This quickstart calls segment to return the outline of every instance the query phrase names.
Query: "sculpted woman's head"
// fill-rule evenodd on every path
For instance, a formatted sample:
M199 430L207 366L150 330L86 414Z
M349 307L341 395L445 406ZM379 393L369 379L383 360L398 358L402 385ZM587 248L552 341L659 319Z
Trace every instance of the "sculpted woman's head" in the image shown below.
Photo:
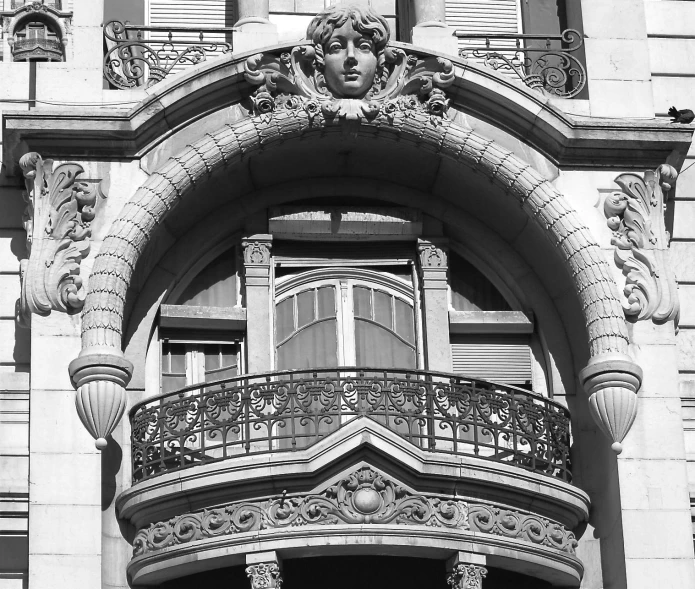
M383 53L390 36L389 26L385 19L368 8L359 6L332 6L317 15L312 21L307 30L307 38L313 42L316 50L316 59L318 67L322 70L328 87L336 96L350 98L363 98L374 84L379 58Z

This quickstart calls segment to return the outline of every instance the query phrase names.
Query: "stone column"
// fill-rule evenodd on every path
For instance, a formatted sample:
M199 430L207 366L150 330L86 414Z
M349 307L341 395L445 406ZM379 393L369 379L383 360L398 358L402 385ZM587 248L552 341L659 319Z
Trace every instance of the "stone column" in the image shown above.
M447 562L447 583L451 589L482 589L483 585L483 580L487 574L487 570L484 565L486 564L486 556L473 553L459 552Z
M458 54L458 43L456 38L453 34L453 29L446 24L446 7L445 0L412 0L412 11L415 21L415 25L412 31L412 41L414 45L440 52L454 55Z
M238 54L263 47L278 44L277 27L269 22L269 0L237 0L236 4L237 14L237 21L234 26L240 29L233 34L233 51Z
M271 312L270 285L271 276L270 267L272 236L267 234L258 234L242 239L245 280L245 293L247 316L247 363L249 373L266 372L271 369L271 350L272 346L270 316Z
M418 257L421 282L424 331L425 356L427 360L427 369L436 371L451 372L452 368L449 331L448 286L447 274L448 270L447 239L436 238L431 240L425 239L418 240Z
M246 554L246 573L250 580L251 584L251 589L280 589L283 581L281 574L281 563L276 551L270 551L268 552Z

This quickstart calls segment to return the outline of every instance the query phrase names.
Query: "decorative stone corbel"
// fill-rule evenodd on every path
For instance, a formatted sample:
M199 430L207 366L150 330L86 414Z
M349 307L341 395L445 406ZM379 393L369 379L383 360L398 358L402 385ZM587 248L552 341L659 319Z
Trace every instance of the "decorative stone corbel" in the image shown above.
M613 232L611 242L615 247L614 259L625 277L623 308L626 316L634 320L652 319L656 324L673 320L677 322L679 315L679 303L675 278L668 264L669 235L665 228L664 218L665 202L678 174L672 166L663 163L656 171L646 171L643 177L633 173L622 174L614 180L623 190L607 197L603 206L608 226Z
M613 442L611 447L619 455L622 451L622 442L629 431L637 415L637 393L641 385L643 374L641 368L626 355L617 353L594 356L579 375L583 388L589 396L589 407L593 418L605 435Z
M85 298L85 291L80 271L81 260L89 254L92 221L99 201L104 197L99 186L76 181L78 175L85 170L77 163L54 164L53 160L43 160L39 154L30 152L20 158L20 166L24 174L26 186L25 199L27 203L23 221L27 236L28 259L20 261L21 296L17 303L17 317L19 324L28 327L32 313L44 316L55 310L72 314L81 311Z

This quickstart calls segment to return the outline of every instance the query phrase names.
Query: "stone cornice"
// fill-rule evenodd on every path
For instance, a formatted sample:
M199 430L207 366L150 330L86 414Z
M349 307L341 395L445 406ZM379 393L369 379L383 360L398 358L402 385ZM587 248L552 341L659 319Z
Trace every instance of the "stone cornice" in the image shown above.
M16 163L19 155L31 150L62 159L87 156L99 158L140 158L167 137L202 117L239 102L250 94L254 87L244 79L244 65L251 52L216 59L191 69L187 75L173 77L148 91L149 95L130 110L110 108L40 109L27 112L4 112L4 162L11 173L19 173ZM587 118L570 115L556 108L548 98L493 72L450 56L444 56L454 64L455 80L450 89L451 108L479 118L528 143L559 166L574 167L654 168L665 161L679 168L692 139L693 129L688 126L675 126L663 120ZM413 53L423 55L432 53L406 44L392 43ZM288 51L295 44L267 48L266 52Z

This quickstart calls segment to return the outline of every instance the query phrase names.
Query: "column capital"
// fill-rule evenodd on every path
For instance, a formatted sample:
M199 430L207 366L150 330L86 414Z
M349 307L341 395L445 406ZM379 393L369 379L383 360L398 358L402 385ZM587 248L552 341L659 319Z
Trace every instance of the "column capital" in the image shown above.
M452 571L447 578L447 584L453 589L482 589L483 580L487 573L487 569L483 566L473 564L459 563L454 566Z
M272 235L266 234L258 234L242 238L242 242L243 258L245 266L268 266L270 263L270 258L272 246Z
M273 551L246 555L246 567L245 571L251 582L251 589L280 589L282 585L283 581L281 574L281 563L279 558L276 553Z
M417 246L418 250L419 265L421 270L427 268L444 269L445 271L448 267L448 238L423 238L418 240Z

